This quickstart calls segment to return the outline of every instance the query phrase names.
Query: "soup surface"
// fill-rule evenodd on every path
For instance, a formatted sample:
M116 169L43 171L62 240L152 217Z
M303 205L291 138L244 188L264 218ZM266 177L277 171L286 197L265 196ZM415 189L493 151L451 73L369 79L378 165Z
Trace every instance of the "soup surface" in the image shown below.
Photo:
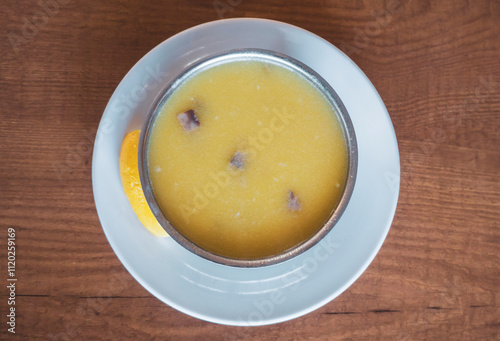
M164 215L180 233L202 248L223 256L240 259L253 259L276 255L306 240L319 230L338 204L346 182L348 156L342 129L333 108L318 89L299 75L283 67L258 61L236 61L213 67L193 76L172 93L153 125L148 148L148 167L155 198Z

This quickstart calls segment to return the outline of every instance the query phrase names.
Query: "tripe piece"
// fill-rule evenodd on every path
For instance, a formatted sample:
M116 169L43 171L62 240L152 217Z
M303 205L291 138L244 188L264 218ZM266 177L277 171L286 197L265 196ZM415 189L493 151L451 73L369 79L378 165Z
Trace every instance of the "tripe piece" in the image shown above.
M287 206L290 211L298 211L301 209L301 205L293 191L289 191L288 198L288 204Z
M240 170L244 169L246 161L246 159L245 154L239 151L237 151L232 158L230 162L230 164L231 166Z
M195 111L191 109L188 110L178 115L177 117L183 127L186 131L187 132L189 132L199 127L200 123L197 117L196 116Z

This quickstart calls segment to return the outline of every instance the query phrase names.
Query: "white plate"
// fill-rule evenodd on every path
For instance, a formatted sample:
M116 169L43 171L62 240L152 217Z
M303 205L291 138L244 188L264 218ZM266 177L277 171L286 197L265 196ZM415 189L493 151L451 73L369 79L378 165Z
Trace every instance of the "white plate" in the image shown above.
M360 69L344 54L326 41L303 29L279 22L259 19L229 19L200 25L182 32L165 41L151 51L134 66L117 87L106 108L99 126L94 150L92 170L94 198L101 223L110 244L120 260L137 281L160 300L182 312L204 320L223 324L245 326L277 323L306 314L327 303L348 288L370 264L381 246L388 232L395 212L399 190L399 158L396 138L388 112L374 87ZM340 221L323 241L294 259L269 267L248 269L228 267L213 263L188 252L170 238L158 238L149 233L140 223L132 210L122 189L118 165L120 146L126 133L141 128L147 110L164 85L190 64L206 56L231 49L252 47L273 50L290 56L306 64L320 74L336 91L350 114L356 132L359 152L358 175L352 198Z

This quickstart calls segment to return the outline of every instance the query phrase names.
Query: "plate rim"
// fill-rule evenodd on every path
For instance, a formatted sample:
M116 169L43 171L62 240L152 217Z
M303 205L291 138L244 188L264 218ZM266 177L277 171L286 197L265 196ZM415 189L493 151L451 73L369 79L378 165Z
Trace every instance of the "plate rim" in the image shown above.
M176 310L196 318L213 323L235 326L256 326L273 324L287 321L307 314L323 306L341 294L355 282L373 261L385 241L395 216L400 190L400 184L398 180L391 206L387 208L388 216L383 231L379 234L377 244L355 274L350 277L345 283L318 302L299 309L283 317L267 318L257 322L248 321L242 324L241 321L216 318L194 311L189 308L181 306L170 300L143 279L130 264L120 250L119 247L104 226L102 217L98 207L95 184L96 170L96 148L94 148L92 160L92 182L94 201L101 226L109 244L120 261L137 282L158 299ZM325 39L309 31L297 26L274 20L259 18L232 18L206 22L181 31L161 42L139 59L129 70L116 87L107 104L102 115L94 143L96 147L105 114L110 110L111 103L121 85L127 82L131 76L132 71L145 61L147 57L175 38L199 29L230 22L265 22L275 25L301 31L307 34L309 39L316 39L321 41L338 52L359 71L366 83L370 86L386 116L391 132L391 142L395 147L396 153L395 157L398 165L398 179L400 179L400 162L399 149L395 132L390 116L381 97L365 73L343 52Z

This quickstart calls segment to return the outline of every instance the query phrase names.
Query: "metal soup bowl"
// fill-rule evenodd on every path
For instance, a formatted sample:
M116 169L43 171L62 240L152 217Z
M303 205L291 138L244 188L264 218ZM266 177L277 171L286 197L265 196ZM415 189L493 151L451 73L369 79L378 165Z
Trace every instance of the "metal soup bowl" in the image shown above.
M139 168L140 178L146 199L153 213L160 224L173 239L185 248L197 255L214 262L229 266L244 267L260 267L278 263L294 257L306 251L316 244L330 232L340 218L349 202L354 186L356 177L358 156L356 139L353 126L346 109L337 94L327 82L312 69L300 62L286 55L267 50L257 49L240 49L229 51L208 57L196 63L183 72L173 81L167 85L149 110L144 127L141 132L139 144ZM341 125L347 149L348 161L348 168L347 175L342 196L338 204L322 227L310 238L279 254L264 258L252 259L239 259L222 256L203 249L182 235L166 218L159 207L154 194L149 173L148 161L148 147L152 129L156 119L161 112L165 104L173 93L189 79L210 68L224 64L240 61L258 61L268 63L288 69L300 75L322 93L331 105Z

